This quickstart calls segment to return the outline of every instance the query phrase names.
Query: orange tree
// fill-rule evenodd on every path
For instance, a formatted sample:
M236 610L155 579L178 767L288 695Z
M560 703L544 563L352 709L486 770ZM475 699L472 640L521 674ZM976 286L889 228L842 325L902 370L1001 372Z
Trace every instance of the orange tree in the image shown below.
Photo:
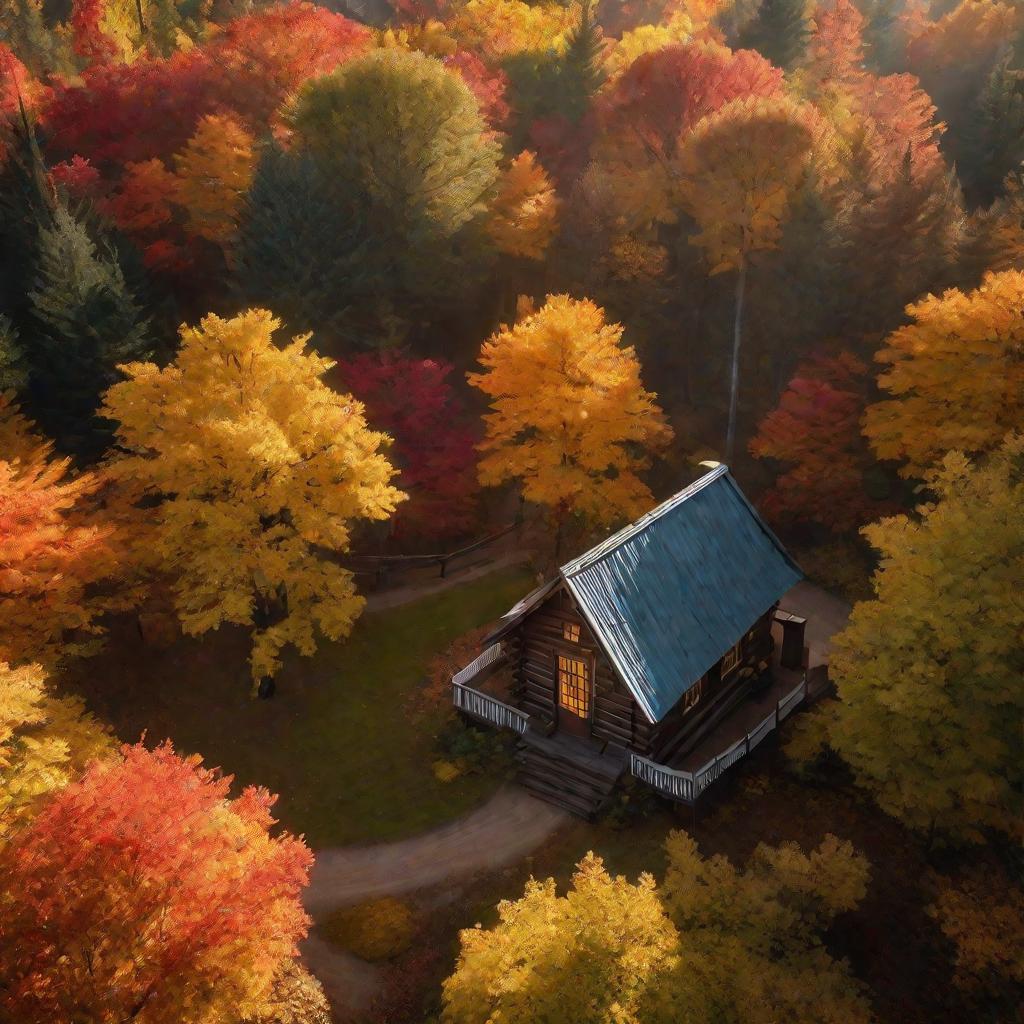
M639 474L649 466L651 454L664 448L673 436L653 395L642 387L639 363L632 347L622 346L622 326L606 323L603 310L590 301L555 295L538 311L527 315L512 327L503 327L483 345L480 357L484 372L468 374L468 380L490 398L492 411L485 416L486 436L480 446L479 476L482 484L493 486L516 480L525 499L550 510L556 525L555 558L559 555L563 529L569 515L588 523L604 525L635 517L650 508L653 496Z

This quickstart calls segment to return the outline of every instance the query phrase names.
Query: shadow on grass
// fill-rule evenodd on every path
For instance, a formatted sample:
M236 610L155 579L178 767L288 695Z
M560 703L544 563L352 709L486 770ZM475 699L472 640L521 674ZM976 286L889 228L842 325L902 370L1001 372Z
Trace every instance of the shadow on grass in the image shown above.
M401 607L365 615L345 643L324 643L311 659L289 654L278 677L277 697L267 702L249 699L248 642L242 630L224 629L200 639L182 638L165 651L143 645L130 618L116 624L105 653L74 666L63 682L67 689L83 694L96 715L112 725L121 739L134 743L144 731L148 745L170 738L180 752L199 752L206 762L235 775L237 784L259 784L280 795L275 812L286 829L304 834L312 847L383 841L411 835L458 816L492 793L501 779L471 775L443 784L432 775L436 736L451 715L446 705L411 714L407 706L409 695L424 682L427 663L456 637L497 617L531 588L531 578L520 569L504 570Z

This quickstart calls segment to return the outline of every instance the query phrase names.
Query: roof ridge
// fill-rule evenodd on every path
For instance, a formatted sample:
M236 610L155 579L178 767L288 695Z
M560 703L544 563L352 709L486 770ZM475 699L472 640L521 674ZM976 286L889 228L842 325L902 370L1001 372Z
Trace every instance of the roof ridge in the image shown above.
M703 475L672 496L631 523L573 560L560 567L559 576L565 580L591 566L654 523L666 514L713 482L729 475L729 467L725 464L721 464Z

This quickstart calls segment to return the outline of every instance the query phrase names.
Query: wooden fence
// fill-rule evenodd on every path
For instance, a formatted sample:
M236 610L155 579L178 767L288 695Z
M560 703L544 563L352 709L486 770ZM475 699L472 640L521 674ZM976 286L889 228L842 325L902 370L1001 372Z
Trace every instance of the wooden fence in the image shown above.
M635 753L630 754L630 773L671 799L693 804L700 794L726 772L730 767L752 751L808 696L806 673L800 683L779 701L771 713L744 737L738 740L696 771L692 772L672 768L650 760Z
M527 730L529 718L528 714L474 688L470 684L486 674L506 656L500 641L485 649L479 656L453 676L453 703L456 708L472 716L497 727L511 729L521 735Z
M439 567L439 576L444 579L452 562L487 548L518 528L521 523L515 522L494 533L461 548L448 552L428 554L404 555L347 555L340 560L342 565L358 575L373 576L377 587L381 587L391 573L408 569Z

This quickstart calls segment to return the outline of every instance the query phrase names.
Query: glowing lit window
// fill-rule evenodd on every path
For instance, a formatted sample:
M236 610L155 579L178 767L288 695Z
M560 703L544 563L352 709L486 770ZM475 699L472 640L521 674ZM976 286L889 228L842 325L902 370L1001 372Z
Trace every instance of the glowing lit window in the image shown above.
M703 692L704 684L704 676L684 694L682 708L684 713L694 707L700 700Z
M563 638L567 641L577 643L580 641L580 625L575 623L565 622L563 625Z
M721 666L721 675L723 678L737 666L740 660L740 644L736 644L733 648L726 652L722 659Z
M562 656L558 656L559 700L561 707L582 718L587 718L589 714L590 695L589 690L589 675L587 663L583 660Z

